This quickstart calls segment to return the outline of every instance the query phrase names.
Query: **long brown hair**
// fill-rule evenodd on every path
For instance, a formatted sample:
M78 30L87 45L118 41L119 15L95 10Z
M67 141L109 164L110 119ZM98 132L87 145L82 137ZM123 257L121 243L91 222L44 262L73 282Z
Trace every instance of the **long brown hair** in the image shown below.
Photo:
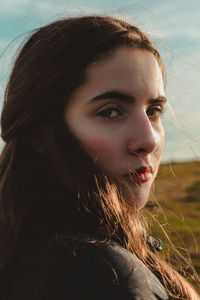
M140 29L121 20L110 17L94 16L62 19L35 30L23 46L16 59L6 90L1 119L1 135L5 143L0 158L0 293L6 293L9 284L8 279L9 269L26 242L46 233L65 236L73 235L76 239L86 236L97 240L106 239L114 239L136 255L158 276L174 298L181 299L200 299L189 283L147 247L145 238L146 233L139 216L139 212L133 210L123 199L116 185L104 176L100 168L96 166L66 126L63 114L69 98L73 91L84 82L86 68L92 63L101 59L110 54L118 47L122 46L145 49L153 53L159 63L164 77L164 68L159 53L150 39Z

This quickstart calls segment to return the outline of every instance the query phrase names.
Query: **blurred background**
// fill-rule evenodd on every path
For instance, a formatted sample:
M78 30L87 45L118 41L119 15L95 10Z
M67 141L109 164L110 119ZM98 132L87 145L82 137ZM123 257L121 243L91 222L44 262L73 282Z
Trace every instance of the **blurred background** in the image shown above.
M0 5L0 107L1 110L5 85L15 57L17 48L31 30L54 20L58 18L88 14L106 14L124 18L128 21L139 26L148 34L152 37L160 51L166 66L167 74L167 94L170 104L173 109L175 116L175 120L168 107L163 117L163 122L166 132L166 145L162 160L163 163L168 162L174 162L200 160L200 45L200 1L196 0L182 0L176 1L170 0L166 1L162 0L115 0L111 1L103 0L78 0L74 1L64 0L1 0ZM0 141L0 147L2 147L2 141Z

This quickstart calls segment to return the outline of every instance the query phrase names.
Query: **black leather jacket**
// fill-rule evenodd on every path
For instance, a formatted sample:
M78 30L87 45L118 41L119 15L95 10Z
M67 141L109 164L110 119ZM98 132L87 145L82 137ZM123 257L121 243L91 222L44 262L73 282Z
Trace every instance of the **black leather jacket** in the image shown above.
M137 257L126 250L115 242L104 242L92 244L80 242L72 249L67 247L65 249L57 247L44 247L40 244L27 246L24 250L24 253L18 258L16 263L12 270L12 277L10 281L10 291L9 300L129 300L133 299L138 300L147 300L170 299L165 289L158 279Z

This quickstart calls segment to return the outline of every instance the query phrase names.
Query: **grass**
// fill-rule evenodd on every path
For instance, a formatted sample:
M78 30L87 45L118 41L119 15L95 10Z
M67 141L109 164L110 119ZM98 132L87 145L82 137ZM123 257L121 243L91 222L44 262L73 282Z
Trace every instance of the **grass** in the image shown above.
M149 202L146 207L145 211L150 224L151 224L151 234L155 237L160 237L163 241L163 250L161 256L165 257L179 272L188 278L193 285L197 288L200 294L200 287L195 279L191 265L192 264L196 272L200 275L200 161L192 162L165 164L161 165L153 189ZM177 250L181 254L177 256Z

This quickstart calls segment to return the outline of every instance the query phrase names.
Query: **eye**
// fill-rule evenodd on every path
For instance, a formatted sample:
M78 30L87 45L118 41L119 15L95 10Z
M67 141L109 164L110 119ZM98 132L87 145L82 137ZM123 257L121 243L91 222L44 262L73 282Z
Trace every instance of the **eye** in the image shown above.
M110 119L114 119L122 115L122 113L119 108L118 108L115 106L112 106L108 107L100 111L95 115L100 116L104 118L109 120Z
M163 115L164 111L163 107L159 106L153 106L155 107L151 107L147 110L147 114L150 118L154 119L158 119L161 115L162 113Z

